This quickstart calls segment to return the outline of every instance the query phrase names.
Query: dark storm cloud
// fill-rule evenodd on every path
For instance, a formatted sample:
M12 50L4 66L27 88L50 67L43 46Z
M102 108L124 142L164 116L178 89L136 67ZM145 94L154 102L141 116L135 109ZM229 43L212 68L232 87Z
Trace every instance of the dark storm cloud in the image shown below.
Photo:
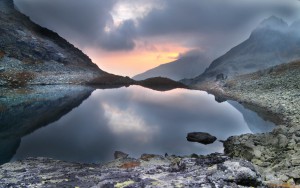
M145 17L139 21L140 31L142 34L149 35L157 35L177 33L185 33L185 34L202 32L206 33L225 32L230 32L249 23L249 21L262 15L271 14L269 15L276 14L286 16L292 15L298 11L293 4L288 3L288 1L284 3L279 3L275 1L268 3L258 3L258 1L253 1L253 2L245 0L238 1L234 0L225 1L217 0L174 0L170 1L165 1L164 9L154 9Z
M15 0L17 7L31 17L36 22L44 26L57 32L64 37L81 45L86 46L93 45L91 46L99 45L104 49L111 51L118 50L129 50L133 49L135 45L133 41L135 30L133 21L131 20L126 21L116 28L114 25L114 21L110 13L117 0L89 0L85 1L63 0L50 0L52 1L44 0ZM106 26L111 26L110 32L105 32Z
M36 22L44 26L57 32L64 37L71 40L77 42L75 43L89 44L93 43L98 37L100 33L104 30L106 23L112 20L112 18L109 11L113 6L115 2L114 0L107 1L105 0L89 0L85 1L63 0L53 0L49 1L45 0L15 0L14 2L18 8Z
M114 28L110 31L108 32L104 32L101 36L101 38L100 43L103 48L110 51L119 50L130 50L134 48L135 46L134 40L135 36L135 31L136 29L133 21L131 20L126 20L128 21L124 21L121 25L116 28Z
M148 14L137 20L127 20L117 26L115 24L111 12L116 3L128 3L137 1L105 0L50 0L15 0L15 2L22 12L24 12L31 17L34 21L55 31L69 40L83 46L93 47L97 46L109 51L124 50L132 50L135 46L135 40L145 37L163 37L167 36L172 41L177 41L176 35L180 35L180 40L185 41L185 45L194 45L192 48L199 46L217 50L232 45L233 38L241 37L241 29L254 20L265 16L269 16L273 14L288 17L293 16L300 8L294 5L296 1L260 0L200 0L176 0L146 1L144 2L156 4L154 9L150 10ZM225 37L228 41L224 40L220 45L220 38ZM109 25L109 30L106 29Z

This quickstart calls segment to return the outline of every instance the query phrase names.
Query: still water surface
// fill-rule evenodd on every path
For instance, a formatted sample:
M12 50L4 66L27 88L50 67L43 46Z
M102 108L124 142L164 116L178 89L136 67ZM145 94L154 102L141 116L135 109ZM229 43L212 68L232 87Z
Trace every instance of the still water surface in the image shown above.
M113 155L114 151L118 150L129 153L130 156L137 157L144 153L187 155L194 153L201 154L205 154L223 151L222 143L218 141L210 145L204 145L197 143L191 143L186 140L187 133L196 131L207 132L215 136L220 140L224 140L230 136L256 132L266 132L271 130L275 126L271 123L262 119L255 113L234 102L227 102L219 103L215 101L213 95L209 95L205 92L179 89L163 92L156 91L136 86L125 88L100 90L95 90L89 98L85 100L82 104L62 117L57 121L39 129L32 133L22 138L20 145L12 160L16 160L23 159L27 157L36 157L40 156L53 158L62 160L82 162L103 162L111 160Z

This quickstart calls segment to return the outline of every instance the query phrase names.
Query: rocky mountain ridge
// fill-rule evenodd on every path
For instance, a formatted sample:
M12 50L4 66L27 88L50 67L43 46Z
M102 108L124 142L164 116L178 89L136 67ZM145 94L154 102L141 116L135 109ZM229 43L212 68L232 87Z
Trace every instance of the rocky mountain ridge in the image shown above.
M183 83L192 84L209 80L224 79L261 70L263 70L273 66L296 60L300 58L300 36L297 30L299 23L295 22L289 26L286 22L279 18L273 16L265 20L253 31L248 39L237 46L233 48L224 55L213 61L209 67L204 72L204 73L195 78L182 80Z

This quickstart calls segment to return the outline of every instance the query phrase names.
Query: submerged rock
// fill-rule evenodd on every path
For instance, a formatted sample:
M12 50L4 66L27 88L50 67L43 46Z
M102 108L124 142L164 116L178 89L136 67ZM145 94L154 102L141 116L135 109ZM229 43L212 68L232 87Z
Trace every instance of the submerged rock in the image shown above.
M193 142L197 142L207 145L207 144L211 144L217 140L217 138L216 137L209 134L210 133L198 132L191 132L193 133L188 133L187 138L188 141Z

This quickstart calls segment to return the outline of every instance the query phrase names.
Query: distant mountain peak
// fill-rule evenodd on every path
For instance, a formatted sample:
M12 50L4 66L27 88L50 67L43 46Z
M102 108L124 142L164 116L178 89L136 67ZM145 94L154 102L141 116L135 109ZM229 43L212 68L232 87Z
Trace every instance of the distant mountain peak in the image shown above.
M288 23L284 21L284 20L280 18L275 16L272 16L262 21L259 25L256 30L259 29L270 29L283 30L287 28L288 28Z
M203 72L208 65L210 61L210 60L206 55L197 50L193 50L181 55L180 55L178 59L169 63L163 64L162 64L143 73L137 75L132 78L136 80L141 80L153 77L166 77L175 80L180 80L184 78L191 78L196 76Z

